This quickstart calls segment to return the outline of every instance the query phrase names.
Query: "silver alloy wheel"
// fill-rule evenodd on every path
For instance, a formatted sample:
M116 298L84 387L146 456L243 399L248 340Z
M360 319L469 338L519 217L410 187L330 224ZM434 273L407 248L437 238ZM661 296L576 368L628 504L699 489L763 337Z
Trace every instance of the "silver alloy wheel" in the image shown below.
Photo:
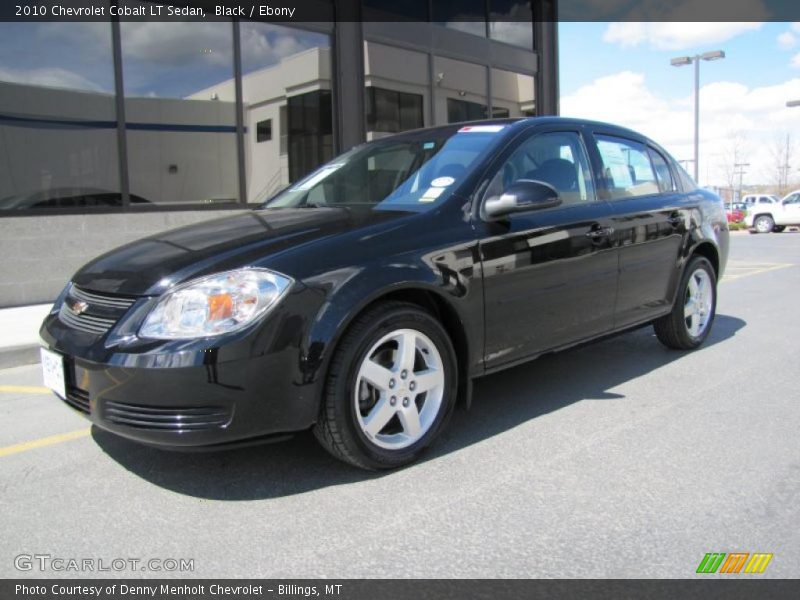
M772 231L774 224L769 217L760 217L756 219L755 226L756 230L760 233L768 233Z
M398 329L385 335L373 345L360 365L356 378L354 392L355 412L359 426L368 439L379 447L391 450L403 449L420 440L433 424L440 410L444 396L445 382L443 360L434 343L425 335L419 331L411 329Z
M711 319L714 292L710 276L704 269L696 269L688 281L684 311L684 317L688 333L695 338L699 337L706 329Z

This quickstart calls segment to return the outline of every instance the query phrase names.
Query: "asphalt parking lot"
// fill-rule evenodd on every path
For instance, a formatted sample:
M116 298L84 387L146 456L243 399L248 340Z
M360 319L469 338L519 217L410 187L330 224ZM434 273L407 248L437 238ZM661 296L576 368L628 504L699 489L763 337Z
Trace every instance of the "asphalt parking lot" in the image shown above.
M800 563L800 407L798 351L800 340L800 232L764 235L734 235L728 272L720 287L717 319L707 345L692 354L665 350L647 328L512 369L477 382L472 410L457 412L444 437L421 463L397 472L370 475L335 461L306 434L284 443L212 454L173 454L143 447L87 427L87 422L41 388L38 365L0 370L0 528L2 532L1 577L109 576L115 573L18 571L14 557L24 553L83 559L194 559L193 572L141 572L126 567L119 576L249 577L692 577L702 557L709 552L766 552L775 555L764 574L745 577L797 577Z

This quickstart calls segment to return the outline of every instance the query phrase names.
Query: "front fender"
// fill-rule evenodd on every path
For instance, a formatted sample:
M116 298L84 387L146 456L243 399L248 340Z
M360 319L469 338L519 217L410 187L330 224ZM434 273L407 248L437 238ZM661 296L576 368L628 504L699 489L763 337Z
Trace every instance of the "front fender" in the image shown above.
M482 365L483 339L483 291L476 242L414 256L405 259L382 262L363 267L342 268L302 281L309 289L321 295L322 303L303 337L302 347L304 382L319 381L326 371L336 345L354 319L369 307L383 298L396 297L412 292L426 292L448 310L462 329L467 343L468 369L471 374Z

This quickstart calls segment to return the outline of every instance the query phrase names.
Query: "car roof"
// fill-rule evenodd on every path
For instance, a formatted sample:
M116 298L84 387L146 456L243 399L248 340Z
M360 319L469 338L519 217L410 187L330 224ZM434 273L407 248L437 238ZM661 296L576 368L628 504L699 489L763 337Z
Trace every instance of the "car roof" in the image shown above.
M539 116L535 117L497 118L455 123L411 130L373 140L378 141L393 139L400 140L406 139L415 140L426 136L451 135L465 127L490 126L503 125L508 126L508 131L504 133L504 137L520 130L539 126L556 125L568 125L593 128L608 133L645 141L664 152L660 145L641 133L621 126L605 122L567 117L547 116Z

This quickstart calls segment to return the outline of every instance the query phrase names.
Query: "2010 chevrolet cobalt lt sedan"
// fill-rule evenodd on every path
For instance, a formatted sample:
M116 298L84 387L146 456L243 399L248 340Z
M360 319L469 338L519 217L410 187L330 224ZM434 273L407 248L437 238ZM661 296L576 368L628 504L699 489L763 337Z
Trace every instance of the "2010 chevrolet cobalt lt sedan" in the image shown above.
M726 216L720 199L697 186L660 146L632 131L601 123L554 118L485 121L413 131L358 146L288 187L261 208L148 237L100 256L75 273L41 328L44 380L65 401L103 429L140 442L173 448L224 447L260 439L275 439L312 427L319 441L338 458L367 469L393 468L414 461L442 430L458 401L468 405L472 379L589 340L651 323L666 346L687 350L699 346L709 334L715 314L716 287L729 251Z

